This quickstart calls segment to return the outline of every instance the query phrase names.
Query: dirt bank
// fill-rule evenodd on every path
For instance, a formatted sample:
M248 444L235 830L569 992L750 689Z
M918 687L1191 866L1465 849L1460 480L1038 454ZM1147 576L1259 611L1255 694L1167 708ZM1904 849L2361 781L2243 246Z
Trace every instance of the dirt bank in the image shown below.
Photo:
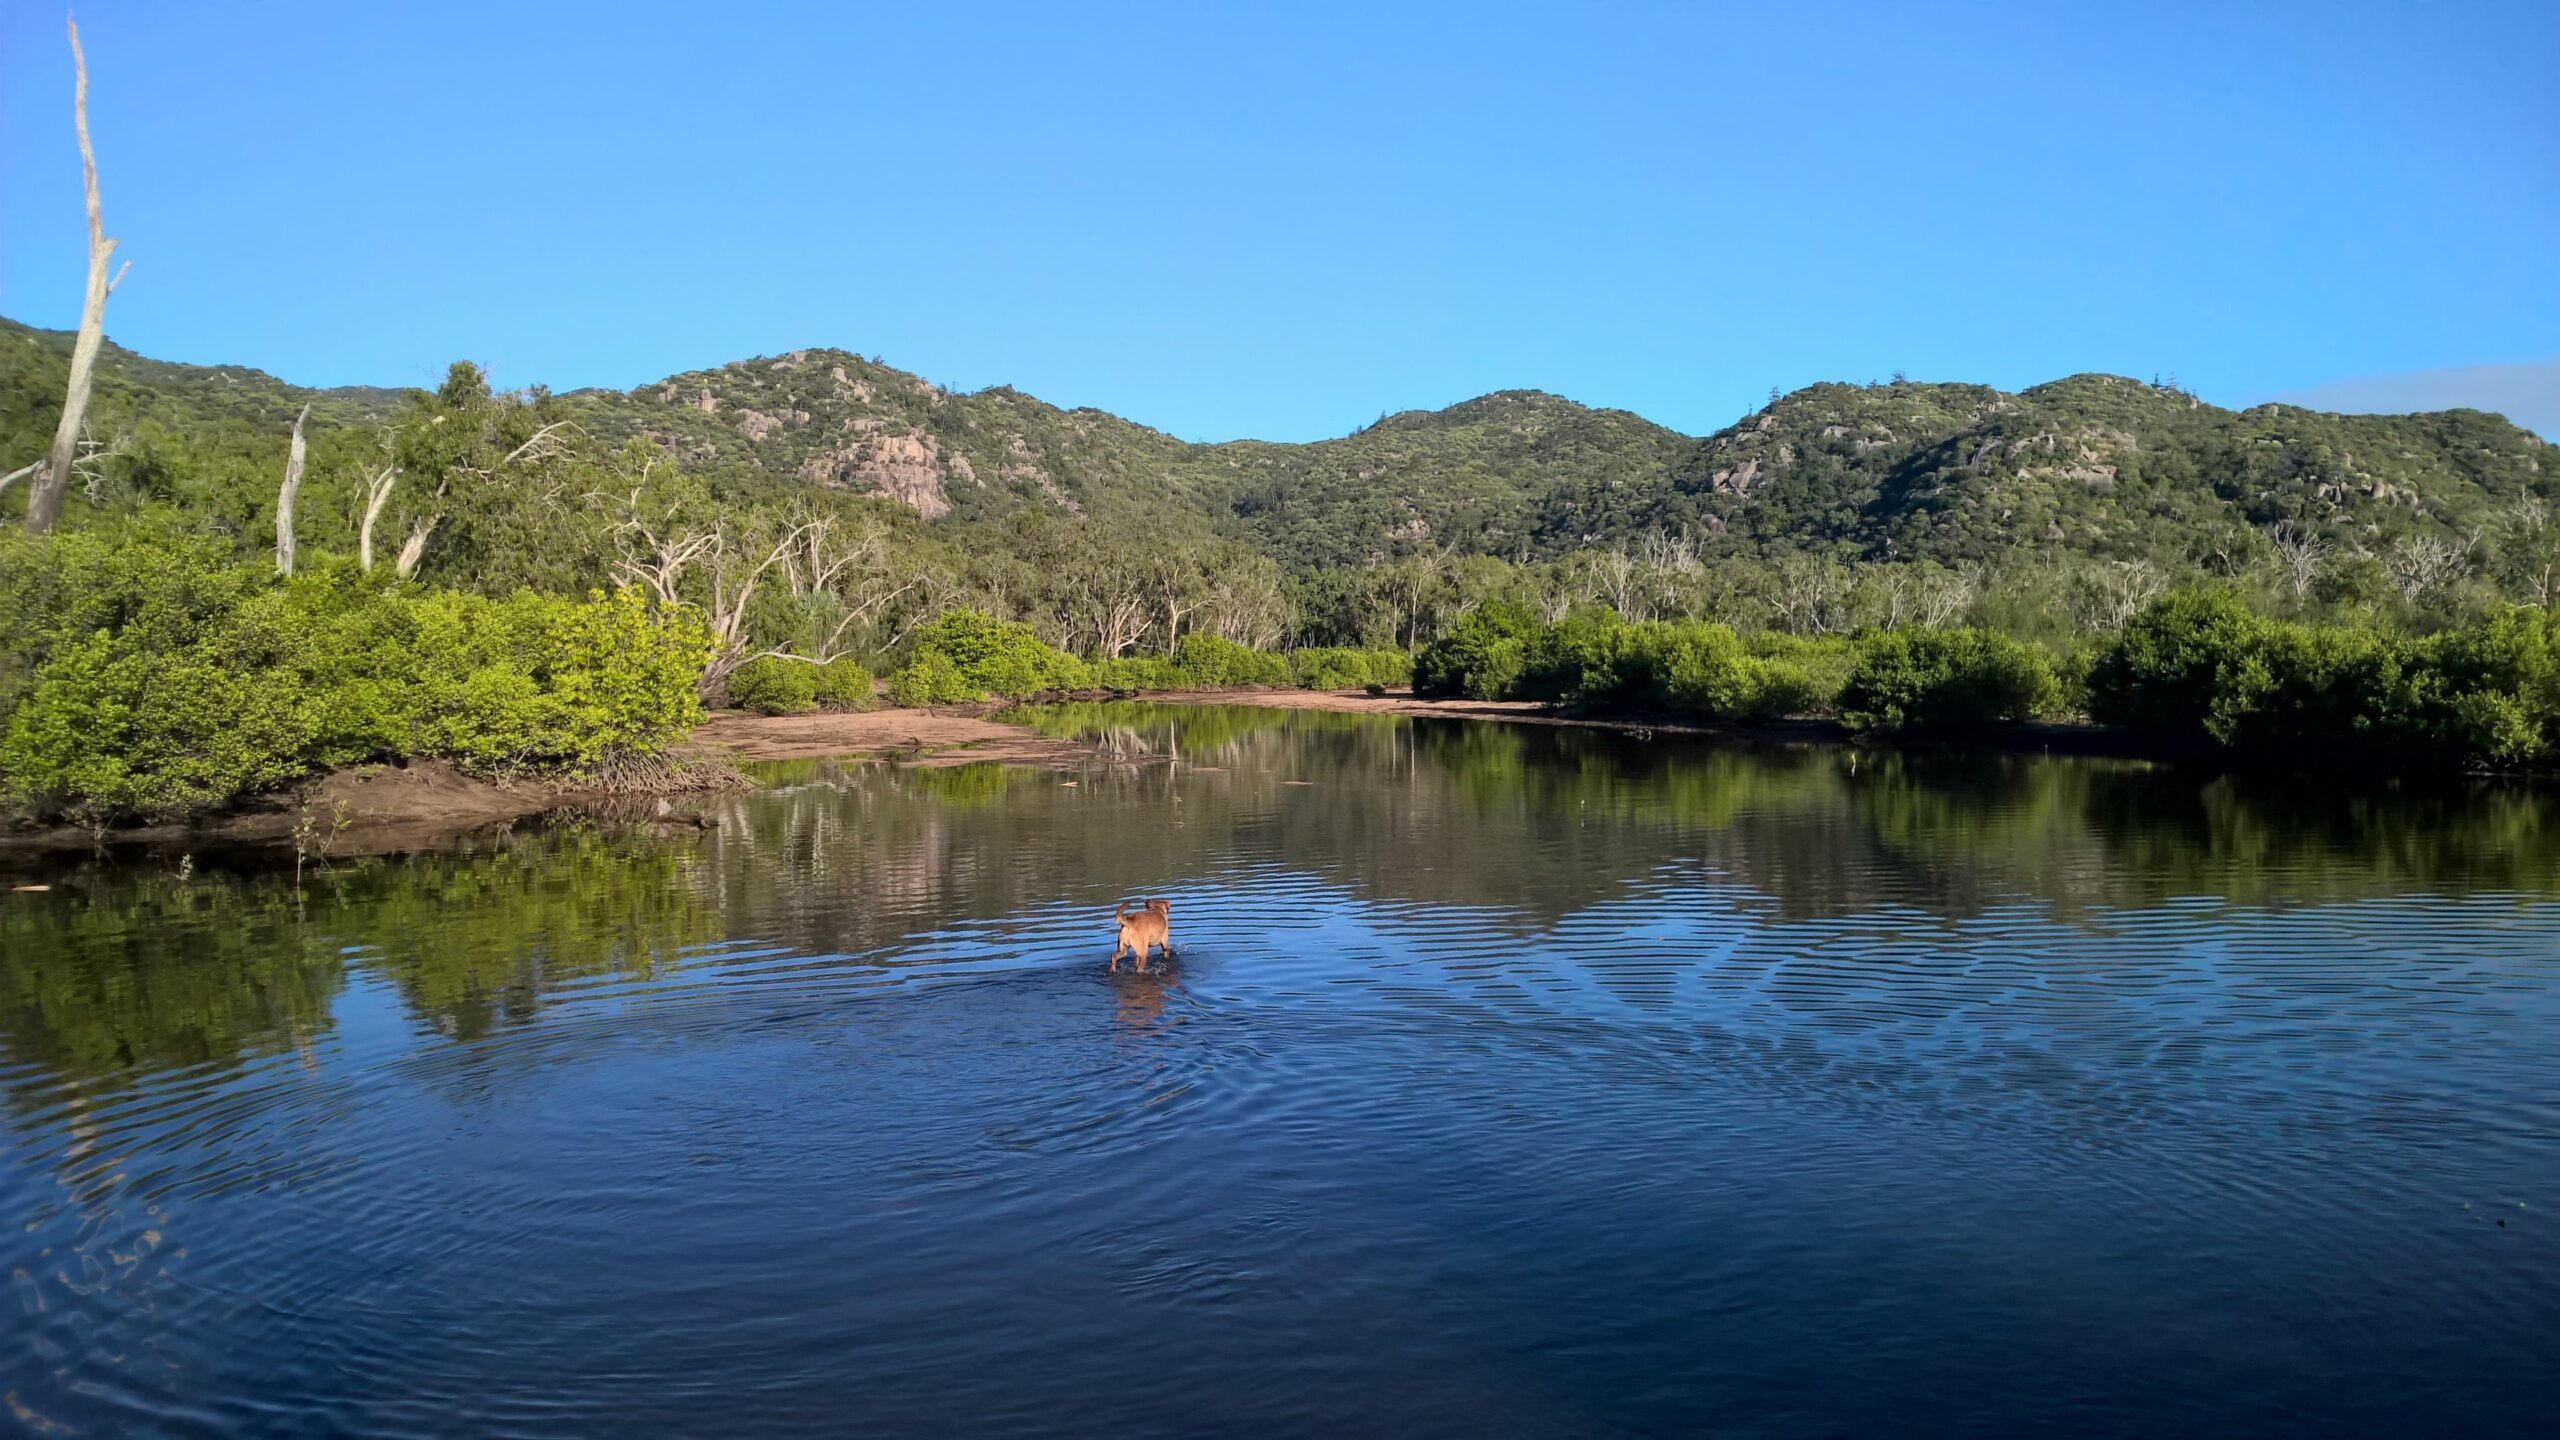
M1088 759L1093 747L985 718L991 706L774 717L722 712L702 724L678 751L680 773L639 783L587 784L478 778L435 761L354 767L189 823L119 827L101 833L68 824L0 832L0 870L47 856L100 851L207 852L230 847L302 847L310 854L345 858L441 847L473 832L554 812L569 811L682 827L693 823L690 795L744 787L732 762L818 758L882 758L924 768L990 761L1064 766Z
M739 788L747 782L724 766L696 766L690 774L660 779L653 789L475 778L437 760L362 766L331 773L191 823L118 827L102 833L67 825L0 832L0 867L12 857L128 849L165 852L263 846L301 846L308 854L336 857L387 854L437 847L467 833L566 808L681 825L689 823L684 805L689 795Z
M858 713L830 712L791 716L764 716L735 712L717 713L694 731L687 749L743 762L822 758L887 758L918 767L932 768L990 761L1051 765L1078 762L1093 754L1090 744L1042 736L1026 727L989 720L992 707L940 707L929 710L884 710Z

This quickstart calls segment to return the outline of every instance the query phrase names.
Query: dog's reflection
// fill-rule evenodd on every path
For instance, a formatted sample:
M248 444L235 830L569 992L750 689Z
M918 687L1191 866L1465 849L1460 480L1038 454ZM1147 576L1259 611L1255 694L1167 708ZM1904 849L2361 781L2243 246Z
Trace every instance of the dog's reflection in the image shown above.
M1114 1019L1118 1025L1137 1032L1152 1033L1162 1028L1168 991L1180 982L1178 965L1168 962L1143 971L1119 971L1107 972L1115 997Z

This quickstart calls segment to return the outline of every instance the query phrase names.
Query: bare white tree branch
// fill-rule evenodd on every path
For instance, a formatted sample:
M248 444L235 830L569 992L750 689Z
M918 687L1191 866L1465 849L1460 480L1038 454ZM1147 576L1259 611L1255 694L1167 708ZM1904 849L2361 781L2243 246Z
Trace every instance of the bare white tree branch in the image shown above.
M393 493L397 473L395 465L386 464L368 476L366 484L366 499L359 527L359 568L368 574L374 567L374 531L380 515Z
M2267 534L2292 593L2298 599L2306 597L2316 583L2331 547L2317 532L2291 521L2284 521L2270 528Z
M103 337L103 308L109 293L124 275L121 270L110 280L107 267L118 242L104 234L95 162L86 115L88 78L76 20L65 20L75 64L75 123L82 160L90 241L88 278L81 320L70 359L65 403L46 465L31 491L25 526L30 534L44 534L56 523L71 478L91 392L95 364Z
M286 467L277 502L275 558L279 574L288 578L294 574L296 560L295 507L307 460L305 427L311 407L307 402L297 417L292 430Z
M395 562L395 575L404 580L414 577L425 549L442 518L439 514L414 523L410 534L398 553Z

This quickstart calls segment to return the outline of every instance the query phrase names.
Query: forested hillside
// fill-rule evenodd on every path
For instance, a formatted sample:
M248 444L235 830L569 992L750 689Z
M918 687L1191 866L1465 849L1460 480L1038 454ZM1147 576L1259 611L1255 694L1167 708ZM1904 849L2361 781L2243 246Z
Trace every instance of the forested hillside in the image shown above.
M1646 535L1684 536L1697 554L1986 563L2023 548L2180 568L2233 569L2265 549L2267 532L2282 525L2379 556L2407 540L2474 548L2520 504L2551 497L2550 447L2504 419L2470 410L2397 417L2332 415L2273 405L2230 412L2171 387L2100 375L2073 376L2013 394L1982 386L1907 382L1807 386L1705 439L1535 391L1499 392L1441 410L1393 414L1350 436L1321 442L1192 444L1096 409L1065 411L1008 387L963 394L843 350L804 350L671 377L630 392L582 391L559 397L565 413L603 439L649 438L689 471L753 472L782 484L888 497L927 519L962 524L1044 514L1241 540L1294 572L1423 552L1550 560L1584 547L1634 547ZM124 447L147 488L153 450L182 436L188 450L253 465L278 454L295 410L310 400L318 427L360 428L390 415L398 392L375 389L302 390L250 369L163 364L111 346L100 371L99 444ZM62 333L0 328L0 456L33 456L57 413Z

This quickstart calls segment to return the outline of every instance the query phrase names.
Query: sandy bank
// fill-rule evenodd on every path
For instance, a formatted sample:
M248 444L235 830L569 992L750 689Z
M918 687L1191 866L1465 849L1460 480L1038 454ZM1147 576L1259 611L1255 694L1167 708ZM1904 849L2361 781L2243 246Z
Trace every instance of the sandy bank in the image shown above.
M695 730L686 748L743 762L823 758L884 758L928 768L992 761L1033 764L1067 764L1089 757L1093 748L1086 743L1042 736L1026 727L987 719L992 707L940 707L929 710L884 710L865 712L827 712L789 716L765 716L736 712L717 713Z

